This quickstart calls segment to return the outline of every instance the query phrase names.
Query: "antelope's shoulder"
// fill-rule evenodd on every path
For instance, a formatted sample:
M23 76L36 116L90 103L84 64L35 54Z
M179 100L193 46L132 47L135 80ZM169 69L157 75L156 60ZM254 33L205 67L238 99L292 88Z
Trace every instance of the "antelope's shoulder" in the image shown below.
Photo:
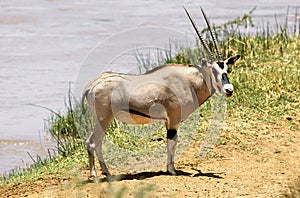
M178 73L190 75L199 75L200 71L200 67L196 65L192 64L165 64L166 68L169 68L174 70L175 69Z

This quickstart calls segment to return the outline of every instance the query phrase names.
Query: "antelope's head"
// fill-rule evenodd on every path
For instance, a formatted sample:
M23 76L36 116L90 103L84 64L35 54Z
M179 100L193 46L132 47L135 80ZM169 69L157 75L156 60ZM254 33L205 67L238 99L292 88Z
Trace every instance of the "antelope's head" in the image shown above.
M228 68L229 67L235 63L240 57L240 55L233 56L225 60L224 61L218 45L216 39L214 32L213 32L210 24L208 19L205 14L202 8L201 9L203 15L207 25L214 44L216 50L218 55L218 60L215 58L208 45L203 38L194 21L185 7L184 8L201 42L204 47L210 58L210 62L204 61L202 61L201 66L206 67L207 67L209 75L212 88L227 97L231 97L234 91L234 87L233 86L230 82L227 76Z

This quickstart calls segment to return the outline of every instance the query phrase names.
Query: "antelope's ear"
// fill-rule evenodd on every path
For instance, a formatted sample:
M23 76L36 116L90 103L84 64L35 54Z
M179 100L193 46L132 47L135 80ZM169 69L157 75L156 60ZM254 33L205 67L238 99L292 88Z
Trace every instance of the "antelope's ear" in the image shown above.
M235 55L237 56L233 56L224 61L226 64L226 65L230 66L235 64L234 63L240 58L240 55Z

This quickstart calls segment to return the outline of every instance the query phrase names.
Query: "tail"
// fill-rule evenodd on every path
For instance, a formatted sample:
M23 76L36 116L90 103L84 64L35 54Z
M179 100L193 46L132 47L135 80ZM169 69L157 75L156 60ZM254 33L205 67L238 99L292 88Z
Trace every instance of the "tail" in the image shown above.
M86 112L86 110L84 106L84 102L86 98L89 91L89 89L85 89L82 95L81 106L82 104L82 114L85 114Z

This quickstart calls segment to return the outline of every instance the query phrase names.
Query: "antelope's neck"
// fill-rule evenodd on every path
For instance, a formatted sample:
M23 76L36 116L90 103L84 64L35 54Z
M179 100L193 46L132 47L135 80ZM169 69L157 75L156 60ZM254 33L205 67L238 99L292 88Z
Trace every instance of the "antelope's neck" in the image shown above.
M202 83L196 91L199 105L203 104L204 102L214 94L216 90L215 89L213 86L211 75L210 71L207 71L209 70L202 67L200 67L199 69L201 76L202 74L203 81Z

